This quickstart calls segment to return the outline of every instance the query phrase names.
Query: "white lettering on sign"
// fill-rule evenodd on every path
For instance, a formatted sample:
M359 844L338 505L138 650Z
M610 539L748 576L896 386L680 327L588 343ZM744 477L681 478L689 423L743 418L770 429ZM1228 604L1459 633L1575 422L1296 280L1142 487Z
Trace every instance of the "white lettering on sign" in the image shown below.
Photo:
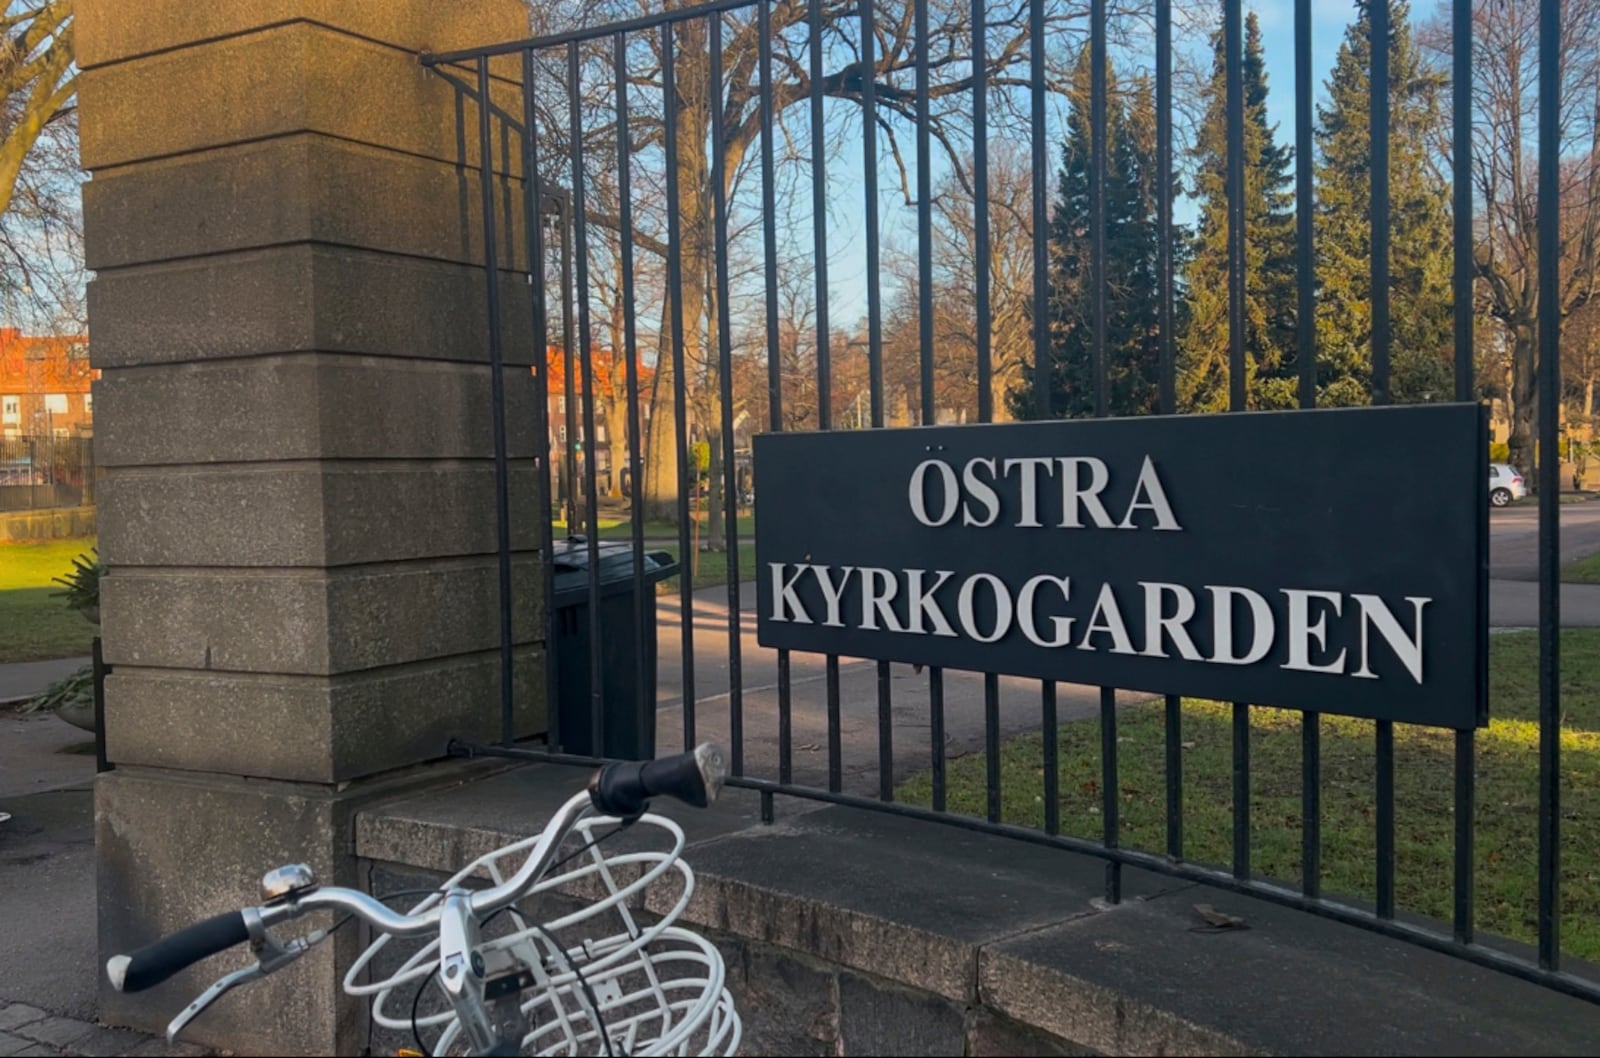
M953 524L959 512L961 527L994 527L1003 517L1015 528L1038 528L1132 530L1147 528L1165 532L1182 530L1154 461L1146 454L1137 474L1117 485L1104 459L1084 456L1035 456L998 459L985 457L970 459L958 470L948 462L934 457L918 463L909 477L907 492L910 510L920 524L933 529ZM1046 487L1053 476L1059 480L1059 503L1053 497L1057 491Z
M919 522L928 527L942 526L951 520L959 504L956 476L950 465L938 460L926 460L917 466L911 476L908 493L912 512ZM938 518L932 518L926 508L926 474L931 469L935 469L940 476L943 508Z
M1318 649L1325 650L1327 645L1327 611L1320 612L1314 623L1309 618L1312 598L1324 601L1336 618L1341 615L1342 599L1338 593L1286 588L1283 592L1289 603L1288 661L1281 667L1297 671L1343 673L1346 650L1341 650L1336 658L1324 663L1312 662L1310 653L1313 640Z
M1369 665L1369 625L1375 626L1416 682L1421 685L1423 673L1422 647L1423 639L1423 610L1431 599L1407 596L1406 601L1412 604L1414 611L1414 630L1408 637L1393 613L1380 597L1366 594L1353 594L1361 612L1361 667L1352 675L1365 678L1376 678Z
M1280 623L1266 597L1248 586L1205 585L1203 598L1183 585L1159 581L1138 582L1139 591L1122 596L1106 581L1076 603L1069 577L1039 573L1014 586L995 574L979 571L956 581L953 571L822 565L814 563L769 563L774 622L961 638L992 645L1016 631L1036 647L1187 660L1215 665L1250 666L1273 656L1282 668L1302 672L1375 678L1374 656L1392 657L1418 686L1423 682L1424 613L1432 598L1406 596L1411 611L1409 625L1378 595L1297 588L1281 588L1286 614ZM1357 668L1349 670L1353 647L1329 656L1329 642L1341 628L1345 642L1359 642ZM1209 654L1195 642L1195 630L1209 631ZM945 607L954 604L954 622Z
M1193 593L1183 585L1160 582L1140 582L1145 594L1145 646L1142 654L1152 657L1168 657L1162 647L1164 639L1170 640L1182 658L1192 661L1202 660L1201 655L1184 626L1195 614L1197 605ZM1169 615L1164 613L1165 604L1163 600L1169 595L1176 600L1176 611Z
M1030 642L1042 647L1053 648L1065 646L1070 640L1074 618L1055 616L1049 617L1056 636L1049 640L1042 638L1037 629L1035 611L1035 593L1044 584L1059 584L1062 601L1070 601L1070 583L1068 578L1045 574L1032 577L1023 585L1017 600L1017 618L1019 627Z

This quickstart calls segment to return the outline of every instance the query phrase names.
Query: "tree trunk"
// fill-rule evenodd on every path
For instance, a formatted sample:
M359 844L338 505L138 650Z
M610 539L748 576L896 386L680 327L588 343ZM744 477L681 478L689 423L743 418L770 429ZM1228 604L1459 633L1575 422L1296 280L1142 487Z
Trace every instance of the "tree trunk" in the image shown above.
M642 489L642 512L645 519L677 524L680 484L677 446L677 420L673 395L676 382L671 356L670 305L664 310L656 369L652 382L650 426L645 439L644 482L634 484L635 489Z
M620 497L623 472L629 465L627 436L630 428L626 395L626 381L624 378L622 396L614 389L603 398L610 471L608 495L613 498ZM614 365L613 372L618 369Z
M1537 489L1537 468L1533 459L1536 422L1536 361L1537 339L1534 321L1519 321L1513 328L1512 378L1510 408L1511 429L1508 444L1510 462L1523 474L1531 489Z
M704 540L706 550L719 552L726 549L724 508L725 496L723 476L724 470L720 421L714 419L714 426L707 431L709 446L709 457L706 524Z

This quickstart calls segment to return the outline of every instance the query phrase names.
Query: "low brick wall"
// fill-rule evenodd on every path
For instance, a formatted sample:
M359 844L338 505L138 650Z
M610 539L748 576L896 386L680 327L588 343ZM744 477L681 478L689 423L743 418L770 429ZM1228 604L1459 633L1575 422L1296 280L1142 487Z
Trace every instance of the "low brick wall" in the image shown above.
M95 535L97 529L96 506L77 507L0 513L0 542L79 538Z

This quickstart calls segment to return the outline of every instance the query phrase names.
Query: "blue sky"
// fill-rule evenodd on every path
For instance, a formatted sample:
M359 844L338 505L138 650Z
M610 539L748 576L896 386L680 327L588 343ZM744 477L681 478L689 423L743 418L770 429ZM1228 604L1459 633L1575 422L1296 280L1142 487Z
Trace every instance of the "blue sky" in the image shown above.
M830 315L834 327L849 327L865 313L864 240L859 229L862 190L860 165L835 161L829 168L831 210L829 227ZM1294 6L1291 0L1267 1L1246 5L1246 10L1255 10L1261 22L1269 85L1269 115L1277 127L1278 142L1292 145L1295 137L1294 112ZM1346 28L1356 15L1354 0L1312 0L1312 53L1313 85L1316 101L1325 100L1325 83ZM887 166L880 174L883 238L886 246L896 240L908 249L915 247L915 214L897 198L898 174ZM1203 33L1175 40L1175 48L1205 52L1210 46ZM1181 223L1194 220L1193 205L1181 201L1175 205L1175 219ZM902 141L902 150L913 149L909 134ZM889 279L885 277L885 297L887 302ZM1118 69L1128 70L1125 61ZM1222 6L1216 5L1218 19Z

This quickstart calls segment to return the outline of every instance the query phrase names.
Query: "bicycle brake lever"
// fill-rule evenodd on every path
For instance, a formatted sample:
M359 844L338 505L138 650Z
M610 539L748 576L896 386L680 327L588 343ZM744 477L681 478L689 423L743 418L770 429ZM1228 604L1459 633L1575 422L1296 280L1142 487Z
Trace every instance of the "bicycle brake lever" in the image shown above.
M166 1034L167 1043L174 1044L182 1030L219 998L240 985L252 982L276 972L299 958L327 937L330 931L318 930L283 944L267 933L257 911L249 910L244 912L253 950L259 955L255 965L232 972L219 979L198 996L169 1023Z

